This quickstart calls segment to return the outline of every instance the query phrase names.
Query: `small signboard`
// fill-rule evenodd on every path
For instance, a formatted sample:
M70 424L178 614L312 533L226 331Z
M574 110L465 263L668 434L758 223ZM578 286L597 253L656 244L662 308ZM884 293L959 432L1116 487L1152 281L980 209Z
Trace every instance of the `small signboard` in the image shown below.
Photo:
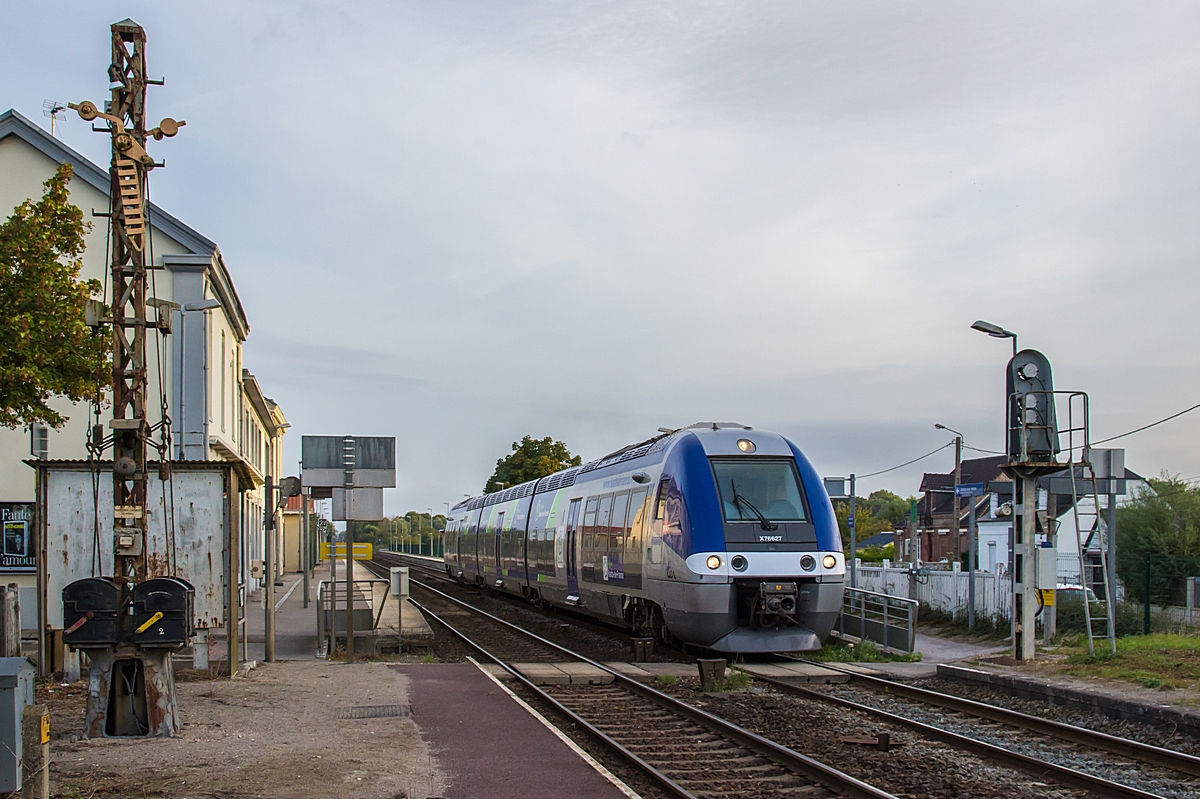
M0 506L0 523L3 527L3 548L0 554L0 572L36 572L36 555L33 539L34 503L25 503L3 502Z
M979 483L966 483L955 485L955 497L975 497L984 496L986 492L986 484L981 482Z
M353 560L371 560L373 556L373 545L369 542L355 542L353 545ZM334 556L337 559L345 559L346 553L346 546L344 542L336 542ZM325 559L329 557L329 542L321 542L320 558Z

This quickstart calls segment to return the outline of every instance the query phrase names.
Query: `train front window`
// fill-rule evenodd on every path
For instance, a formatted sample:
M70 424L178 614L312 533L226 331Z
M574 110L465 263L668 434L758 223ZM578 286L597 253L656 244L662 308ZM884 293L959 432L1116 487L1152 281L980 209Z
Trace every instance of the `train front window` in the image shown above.
M758 522L760 517L773 522L802 522L806 520L801 489L795 467L791 461L772 461L757 459L713 460L712 465L721 501L724 517L727 522Z

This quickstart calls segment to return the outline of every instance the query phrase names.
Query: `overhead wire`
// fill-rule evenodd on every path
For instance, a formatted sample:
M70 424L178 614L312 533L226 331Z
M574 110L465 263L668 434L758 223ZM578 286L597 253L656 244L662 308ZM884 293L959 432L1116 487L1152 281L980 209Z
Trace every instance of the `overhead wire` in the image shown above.
M1196 404L1188 408L1159 420L1154 422L1118 435L1092 442L1092 445L1106 443L1112 441L1143 431L1179 417L1190 412L1200 408L1200 404Z
M890 468L863 475L857 475L855 479L863 479L891 472L920 461L933 455L949 447L954 446L955 442L951 441L923 455Z

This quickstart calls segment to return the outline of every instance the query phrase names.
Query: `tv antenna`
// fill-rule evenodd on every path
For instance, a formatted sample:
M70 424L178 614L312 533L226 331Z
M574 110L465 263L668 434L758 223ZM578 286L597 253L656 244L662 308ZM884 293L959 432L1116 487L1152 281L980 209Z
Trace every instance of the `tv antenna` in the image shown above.
M51 100L44 100L43 105L44 110L43 114L51 120L50 124L52 137L56 136L56 123L59 115L67 111L67 104L59 101Z

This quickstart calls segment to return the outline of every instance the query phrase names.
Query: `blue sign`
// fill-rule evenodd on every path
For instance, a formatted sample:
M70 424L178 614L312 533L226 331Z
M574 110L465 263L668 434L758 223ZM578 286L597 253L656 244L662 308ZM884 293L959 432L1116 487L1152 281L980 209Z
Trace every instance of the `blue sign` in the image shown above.
M981 482L979 483L972 483L960 484L955 486L955 497L975 497L984 496L986 492L986 484Z

